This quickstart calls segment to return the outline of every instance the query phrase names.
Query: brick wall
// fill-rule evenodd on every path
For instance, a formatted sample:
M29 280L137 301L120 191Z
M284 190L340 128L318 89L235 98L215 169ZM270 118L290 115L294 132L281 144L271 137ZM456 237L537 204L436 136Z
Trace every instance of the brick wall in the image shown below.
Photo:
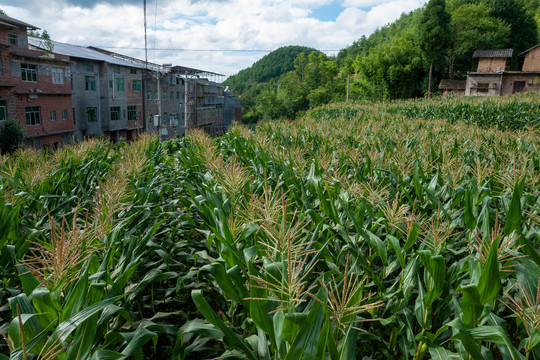
M0 99L6 103L7 116L16 120L24 126L26 133L26 143L36 145L40 148L59 145L65 141L69 140L74 130L71 95L70 67L66 57L52 55L52 57L45 56L44 52L27 49L26 29L18 32L17 45L5 46L0 46L0 58L2 62L2 71L0 75ZM38 81L23 81L21 70L21 63L35 66ZM27 110L32 110L37 117L38 123L33 125L27 123ZM15 32L12 30L0 29L0 42L7 41L8 34Z
M525 71L540 71L540 46L538 46L526 54L522 70Z

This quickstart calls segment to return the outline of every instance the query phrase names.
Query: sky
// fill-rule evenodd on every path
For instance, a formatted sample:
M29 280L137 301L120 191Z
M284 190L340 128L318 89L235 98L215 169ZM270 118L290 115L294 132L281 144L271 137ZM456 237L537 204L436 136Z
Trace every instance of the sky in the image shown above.
M364 35L368 36L375 30L397 19L404 12L409 12L424 5L427 0L235 0L147 0L147 36L148 62L186 66L230 76L251 65L269 52L283 46L292 45L310 46L332 56ZM145 60L145 41L143 0L1 0L0 7L7 15L48 31L53 40L82 46L95 46Z

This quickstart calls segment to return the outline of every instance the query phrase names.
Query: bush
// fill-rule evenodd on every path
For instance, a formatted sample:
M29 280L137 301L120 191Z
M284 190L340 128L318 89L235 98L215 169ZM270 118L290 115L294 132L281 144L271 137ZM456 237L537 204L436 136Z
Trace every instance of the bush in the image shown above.
M23 127L20 123L13 119L8 119L2 124L0 124L0 151L3 153L9 153L15 150L23 140L25 136L25 132Z

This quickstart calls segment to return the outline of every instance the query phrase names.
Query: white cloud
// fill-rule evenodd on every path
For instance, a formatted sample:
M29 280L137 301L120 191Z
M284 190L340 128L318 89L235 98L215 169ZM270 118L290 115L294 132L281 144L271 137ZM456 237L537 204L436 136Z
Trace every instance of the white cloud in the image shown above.
M170 63L199 68L228 75L233 74L264 56L264 52L239 53L232 52L181 51L177 49L216 50L223 49L273 49L287 45L303 45L321 49L342 49L360 37L398 18L402 12L408 12L423 5L427 0L345 0L340 4L344 9L335 21L321 21L309 16L315 8L338 2L331 0L258 0L197 1L183 0L148 0L147 13L149 60L161 63ZM47 30L54 40L75 44L101 46L133 57L144 58L144 33L142 5L117 5L101 3L92 7L84 8L67 4L67 0L38 1L27 7L8 6L3 8L9 15Z

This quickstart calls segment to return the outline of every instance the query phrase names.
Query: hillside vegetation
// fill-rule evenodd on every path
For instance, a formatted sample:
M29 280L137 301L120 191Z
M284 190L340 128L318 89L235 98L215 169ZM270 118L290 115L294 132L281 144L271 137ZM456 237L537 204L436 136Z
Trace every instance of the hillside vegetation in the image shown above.
M224 82L243 99L243 115L245 123L267 118L293 118L297 113L322 104L345 100L347 77L350 76L350 99L404 99L424 96L427 90L430 60L420 48L422 33L420 25L423 20L425 7L407 14L403 14L398 20L377 30L368 37L362 36L350 46L340 51L336 57L330 57L318 52L304 51L294 59L294 68L290 68L291 58L269 54L260 61L268 64L272 58L272 69L280 71L279 75L272 71L271 81L266 75L269 64L262 67L254 66L247 72L243 71ZM510 71L519 69L518 54L539 43L540 13L540 3L536 0L445 0L437 0L444 4L449 20L449 40L433 60L433 70L432 89L436 90L441 78L465 79L467 72L475 69L476 64L472 57L474 50L514 48L514 56L509 65Z
M186 138L160 143L155 137L143 136L132 144L114 144L95 139L49 153L26 149L10 156L0 156L0 329L6 340L0 343L0 359L83 359L389 359L540 359L539 323L540 315L540 168L539 97L538 93L487 100L481 98L341 104L320 107L293 121L268 121L252 128L236 124L225 136L211 140L203 131L191 131ZM532 115L522 121L518 113Z

